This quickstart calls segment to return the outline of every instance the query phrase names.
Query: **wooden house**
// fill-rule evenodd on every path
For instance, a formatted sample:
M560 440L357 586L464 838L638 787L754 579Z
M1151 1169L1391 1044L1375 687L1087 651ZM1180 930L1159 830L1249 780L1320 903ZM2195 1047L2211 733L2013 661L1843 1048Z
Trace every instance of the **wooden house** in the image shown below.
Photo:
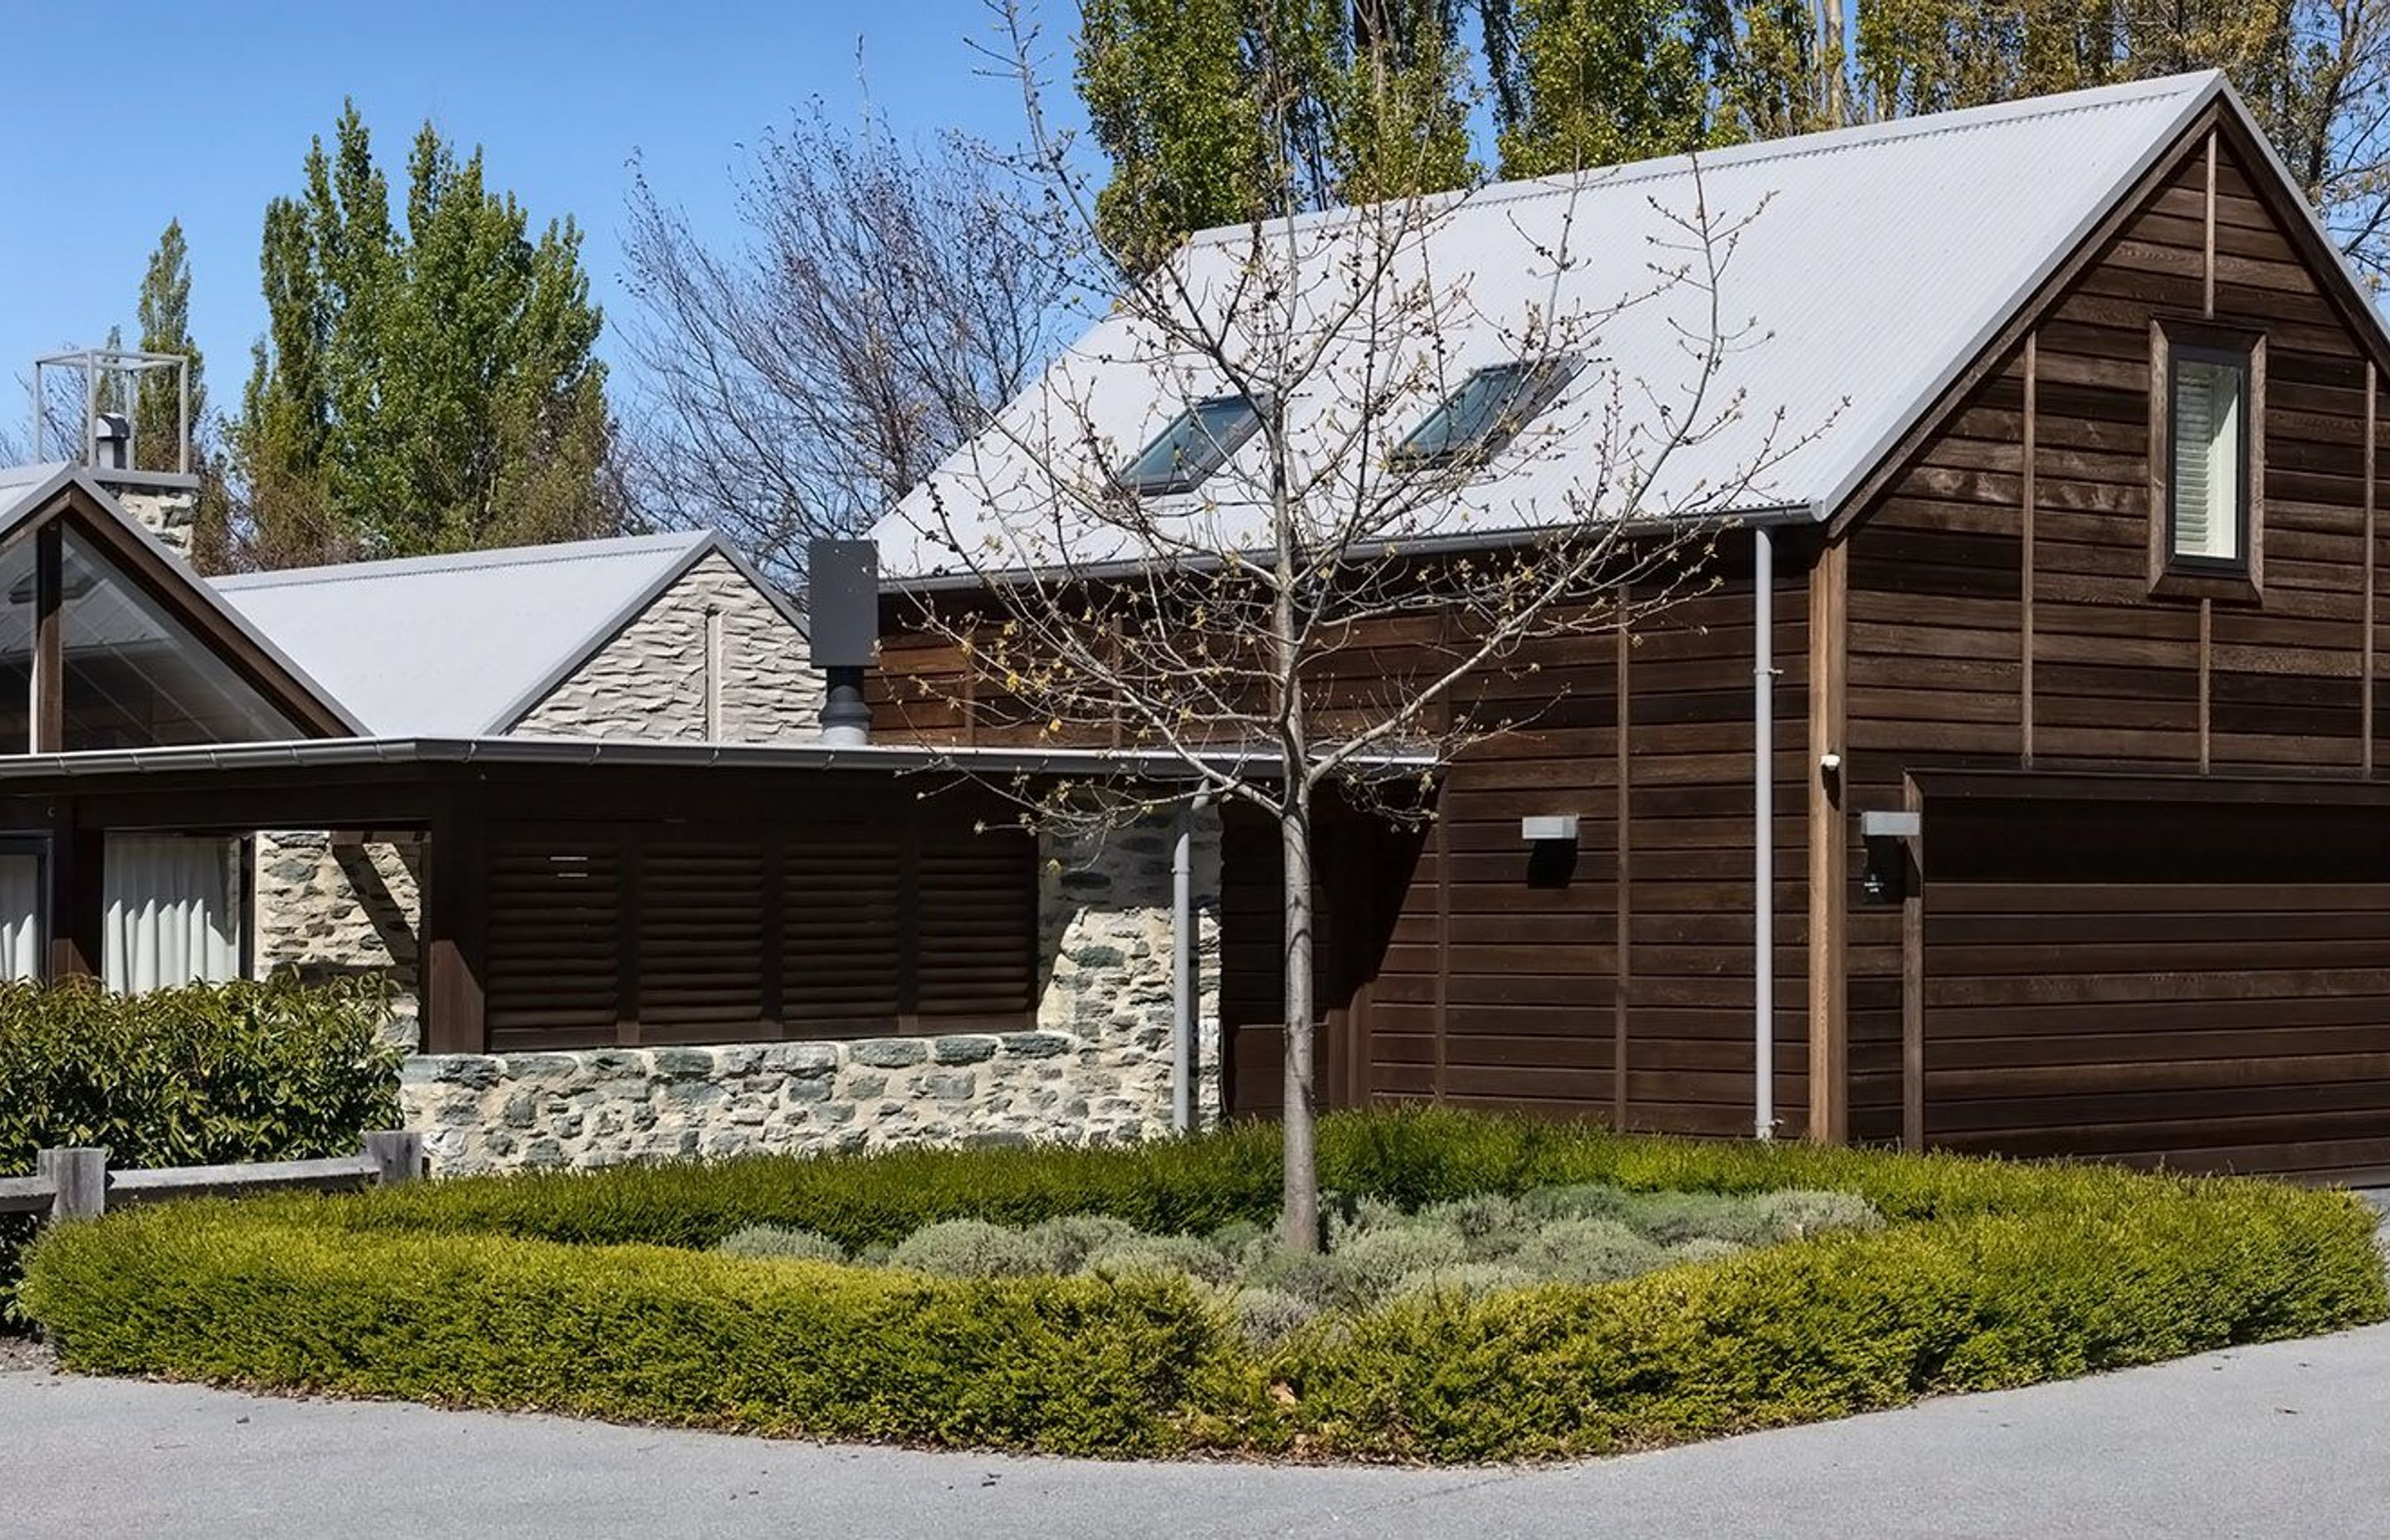
M1754 399L1844 407L1720 528L1716 584L1635 635L1575 635L1538 645L1526 724L1450 764L1424 833L1348 825L1324 835L1326 1100L1526 1108L1638 1127L2249 1169L2352 1170L2390 1164L2390 809L2378 673L2383 319L2229 84L2205 73L1751 147L1600 173L1570 188L1579 220L1633 236L1637 206L1687 194L1766 206L1737 253L1755 322L1784 351L1746 376ZM1275 1104L1277 919L1271 839L1228 823L1222 924L1231 1111ZM975 736L958 657L894 606L883 648L882 732L950 742ZM1061 366L1132 452L1186 405L1137 386L1136 349L1102 329ZM945 603L969 583L939 561L919 493L877 532L912 606ZM1454 216L1446 263L1499 263L1494 232L1531 220L1556 183L1487 188ZM946 510L990 482L980 446L932 492ZM1558 874L1522 820L1574 820Z

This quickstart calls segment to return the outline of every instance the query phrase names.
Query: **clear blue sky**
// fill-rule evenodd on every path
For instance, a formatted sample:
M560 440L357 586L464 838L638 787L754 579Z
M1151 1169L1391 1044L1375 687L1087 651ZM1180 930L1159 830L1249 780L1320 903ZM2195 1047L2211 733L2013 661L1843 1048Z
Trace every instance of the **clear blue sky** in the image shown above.
M650 182L704 229L729 231L738 148L815 96L846 112L868 96L902 134L927 135L952 125L1010 141L1022 121L1014 87L990 77L968 41L990 35L980 0L407 0L404 3L134 0L107 6L7 6L5 26L12 58L0 152L0 427L20 435L26 408L11 381L42 352L102 340L110 323L130 324L141 268L167 220L180 217L192 248L194 336L206 354L213 404L234 407L264 318L256 266L263 210L270 197L296 189L310 135L328 132L344 96L353 96L375 135L377 157L400 183L406 144L426 116L459 146L483 145L493 186L516 191L537 223L570 212L582 223L593 289L613 315L628 311L618 243L633 151L642 152ZM1058 103L1069 101L1066 49L1076 14L1073 0L1042 0Z

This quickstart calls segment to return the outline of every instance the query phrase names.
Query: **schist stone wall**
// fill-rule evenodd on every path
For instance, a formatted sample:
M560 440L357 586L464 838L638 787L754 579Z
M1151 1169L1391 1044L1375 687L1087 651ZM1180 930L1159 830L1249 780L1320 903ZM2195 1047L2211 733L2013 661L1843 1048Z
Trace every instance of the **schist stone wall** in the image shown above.
M287 969L312 982L366 973L381 973L392 988L391 1031L395 1039L410 1048L418 1043L420 889L425 846L421 840L360 841L318 831L263 831L256 837L253 872L254 969L260 979Z
M199 502L198 491L186 488L143 488L115 487L110 493L126 511L176 555L189 558L193 546Z
M418 1056L408 1061L401 1087L409 1126L424 1130L434 1170L448 1174L761 1151L812 1152L915 1143L1130 1141L1168 1132L1172 1122L1172 832L1160 823L1055 852L1044 866L1042 906L1046 983L1033 1031L865 1039L496 1056ZM1199 1125L1216 1120L1220 1106L1217 818L1203 819L1192 841L1198 968L1195 1105Z
M531 736L625 737L645 739L768 743L810 740L817 735L823 682L808 661L803 638L787 618L725 558L715 553L702 559L525 716L512 732ZM715 680L709 721L709 675Z

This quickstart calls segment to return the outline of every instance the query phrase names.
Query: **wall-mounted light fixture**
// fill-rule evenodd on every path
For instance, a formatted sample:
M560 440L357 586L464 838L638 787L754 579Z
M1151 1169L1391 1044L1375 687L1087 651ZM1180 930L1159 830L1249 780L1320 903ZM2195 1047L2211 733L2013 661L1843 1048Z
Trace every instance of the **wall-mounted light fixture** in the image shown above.
M1859 827L1867 855L1861 888L1863 898L1871 905L1898 904L1912 892L1919 877L1913 844L1922 834L1921 813L1886 810L1862 812Z
M1521 823L1522 839L1528 845L1527 881L1531 888L1549 889L1565 888L1573 879L1577 861L1579 817L1574 813L1523 816Z

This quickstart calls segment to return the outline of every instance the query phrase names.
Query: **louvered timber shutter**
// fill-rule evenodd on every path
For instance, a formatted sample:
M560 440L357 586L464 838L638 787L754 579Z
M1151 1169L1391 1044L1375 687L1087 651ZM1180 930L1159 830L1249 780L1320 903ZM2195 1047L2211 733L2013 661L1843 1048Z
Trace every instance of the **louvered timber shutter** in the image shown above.
M1035 999L1037 892L1034 841L1018 828L973 829L969 823L944 818L921 829L917 853L916 1013L926 1021L1016 1025L1024 1020Z
M898 1030L904 925L900 898L904 841L886 828L792 828L785 835L781 862L782 1018L790 1036L817 1037L882 1034Z
M636 905L638 1019L642 1042L700 1043L753 1037L764 1020L765 850L757 840L649 838L640 841Z
M607 837L549 838L523 835L493 840L488 881L486 1008L492 1048L498 1052L597 1046L614 1043L616 1036L622 867L619 841Z

